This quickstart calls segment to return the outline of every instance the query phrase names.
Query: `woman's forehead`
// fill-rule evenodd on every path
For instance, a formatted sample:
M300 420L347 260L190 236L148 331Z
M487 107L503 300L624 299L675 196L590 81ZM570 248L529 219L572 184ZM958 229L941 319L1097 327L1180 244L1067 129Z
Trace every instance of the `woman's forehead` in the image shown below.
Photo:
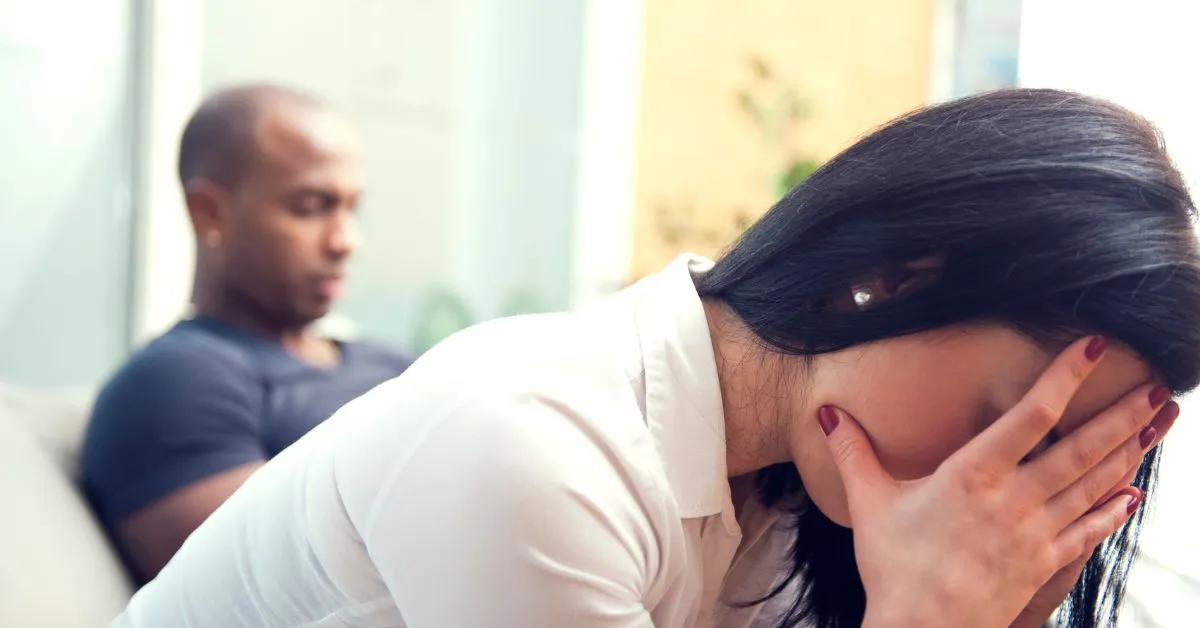
M1042 349L1025 335L1004 327L991 327L976 331L975 342L997 359L993 366L999 373L992 380L990 396L994 403L991 420L1018 403L1026 395L1057 356ZM1067 407L1056 431L1060 436L1069 433L1138 387L1153 381L1152 369L1131 349L1113 341L1100 363L1078 389ZM977 348L975 356L963 356L983 359Z
M1121 345L1111 345L1104 358L1076 393L1063 416L1058 429L1060 435L1069 433L1097 414L1140 386L1150 383L1153 379L1151 371L1147 364L1131 350Z

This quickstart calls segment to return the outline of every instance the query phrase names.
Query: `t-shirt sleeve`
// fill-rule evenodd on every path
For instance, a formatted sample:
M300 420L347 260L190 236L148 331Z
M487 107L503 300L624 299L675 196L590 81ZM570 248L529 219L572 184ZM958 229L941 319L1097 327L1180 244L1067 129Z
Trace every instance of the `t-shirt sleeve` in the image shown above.
M85 487L102 520L110 527L154 501L192 483L246 463L266 459L258 434L258 409L261 404L261 385L245 368L201 347L160 347L155 351L137 356L116 375L98 396L85 439L82 461Z
M438 422L375 498L363 533L366 547L410 627L510 625L531 628L654 628L645 602L661 561L658 539L644 507L645 492L598 435L568 410L533 400L473 403ZM367 402L347 412L371 411Z

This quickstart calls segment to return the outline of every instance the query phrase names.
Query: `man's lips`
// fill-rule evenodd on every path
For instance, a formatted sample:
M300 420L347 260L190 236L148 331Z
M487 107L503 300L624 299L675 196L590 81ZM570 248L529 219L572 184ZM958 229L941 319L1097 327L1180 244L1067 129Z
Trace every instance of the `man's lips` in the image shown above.
M340 298L344 292L345 286L345 277L342 275L330 276L318 280L317 287L317 292L320 297L331 300Z

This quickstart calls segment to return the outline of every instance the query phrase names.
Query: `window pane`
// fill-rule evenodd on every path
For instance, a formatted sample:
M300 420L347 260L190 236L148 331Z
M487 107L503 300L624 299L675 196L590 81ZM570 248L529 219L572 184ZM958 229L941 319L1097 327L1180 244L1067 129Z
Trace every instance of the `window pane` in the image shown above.
M1021 8L1021 0L957 0L954 72L954 96L962 96L994 89L1017 86L1017 79Z
M98 382L123 356L126 345L126 315L130 241L129 202L131 149L130 84L131 15L128 0L0 0L0 84L4 84L4 98L0 100L0 262L3 266L0 301L0 379L36 385L90 385Z

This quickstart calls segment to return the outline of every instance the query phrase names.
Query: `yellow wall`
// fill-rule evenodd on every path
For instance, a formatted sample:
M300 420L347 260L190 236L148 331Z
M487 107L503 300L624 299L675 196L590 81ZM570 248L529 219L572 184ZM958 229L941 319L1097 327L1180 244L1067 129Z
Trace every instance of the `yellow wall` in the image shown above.
M733 237L734 213L761 214L774 200L770 180L778 164L737 102L736 91L753 83L748 58L760 55L802 93L813 111L795 138L807 154L825 160L875 126L924 103L929 90L934 0L645 0L645 52L640 125L632 269L635 277L657 270L682 249L712 256ZM663 206L690 226L675 243L664 241L659 214Z

